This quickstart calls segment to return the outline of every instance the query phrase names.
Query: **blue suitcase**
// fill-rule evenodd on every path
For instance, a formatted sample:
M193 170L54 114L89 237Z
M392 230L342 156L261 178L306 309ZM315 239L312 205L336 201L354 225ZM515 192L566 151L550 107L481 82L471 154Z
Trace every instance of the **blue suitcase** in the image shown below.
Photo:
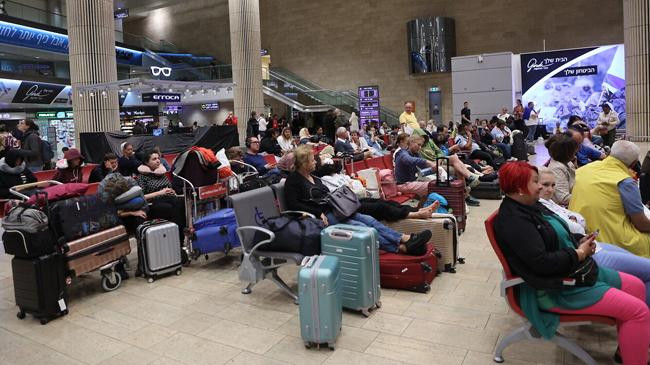
M240 246L239 236L236 234L237 224L233 209L229 208L217 211L199 219L194 222L195 238L192 242L192 250L195 256L217 252L222 252L227 253L230 249Z
M365 316L369 316L369 309L381 307L380 296L380 279L378 245L378 232L373 228L338 224L327 227L321 233L321 254L334 256L339 259L341 270L343 307L362 312Z
M306 347L309 348L315 345L327 344L330 349L334 349L336 339L341 331L342 319L341 271L338 258L331 256L310 256L304 258L298 277L299 295L299 308L301 335Z

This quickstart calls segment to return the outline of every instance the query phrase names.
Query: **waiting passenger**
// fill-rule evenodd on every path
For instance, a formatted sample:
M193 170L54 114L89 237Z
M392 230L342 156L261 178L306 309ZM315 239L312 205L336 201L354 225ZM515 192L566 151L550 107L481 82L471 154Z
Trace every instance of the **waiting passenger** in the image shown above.
M279 144L277 138L278 140L279 133L277 129L272 128L265 132L265 135L262 139L260 143L260 151L265 153L274 155L279 157L282 156L283 151Z
M22 135L20 139L21 143L19 151L25 162L28 169L33 172L42 171L44 162L42 159L42 145L40 136L38 132L39 128L33 120L28 119L19 121L17 128L21 133Z
M14 149L9 149L0 161L0 198L7 199L17 198L10 193L9 189L15 186L25 184L36 182L37 180L32 172L27 168L23 158L18 150Z
M104 155L103 163L97 166L92 170L87 183L96 183L100 182L108 175L112 173L117 172L118 166L118 159L116 155L112 153L108 153Z
M124 176L132 176L136 174L139 166L143 164L135 156L135 152L132 144L128 142L124 142L121 146L122 153L122 157L118 158L118 168L120 173Z
M626 250L614 245L600 242L596 242L596 252L593 257L599 265L623 272L635 276L644 282L646 289L646 303L650 305L650 259L637 256ZM576 212L571 211L559 205L552 201L555 189L555 176L551 171L543 167L539 169L539 179L542 186L542 190L540 194L540 201L544 206L563 219L572 234L586 235L586 221L582 215Z
M330 206L318 203L329 194L329 190L318 177L312 175L316 168L316 164L312 150L309 146L301 146L294 152L295 158L295 171L290 174L285 183L285 190L290 193L286 194L288 209L308 212L323 220L325 225L344 224L375 228L378 233L379 246L383 250L390 252L396 252L412 255L423 255L426 251L426 243L431 239L431 232L426 230L416 234L404 235L385 226L372 217L357 212L347 219L338 219L332 212Z
M144 163L137 170L138 172L135 179L138 184L142 189L146 200L151 203L148 216L154 219L164 219L176 223L179 227L179 231L181 242L183 241L184 229L186 227L185 206L183 198L177 197L167 176L164 168L161 164L160 155L152 151L150 151L144 154Z
M263 155L259 154L260 150L260 140L256 137L248 137L246 143L248 149L246 153L243 158L243 162L247 164L252 165L258 172L260 176L271 174L278 174L279 170L276 168L276 164L268 163L265 159Z
M551 159L548 167L556 177L557 184L553 200L560 205L567 206L571 199L573 187L575 183L575 177L576 169L573 163L579 147L576 141L571 136L571 132L561 134L552 136L545 144L548 150Z
M287 127L282 130L282 135L277 138L278 143L281 148L283 154L293 151L296 147L295 143L293 138L291 129Z
M483 160L489 165L495 168L493 158L489 152L481 150L479 145L472 139L474 138L469 124L462 123L459 127L458 133L455 139L455 142L459 147L461 151L468 151L470 159L476 159Z
M171 168L169 164L165 158L163 156L159 147L158 146L154 146L152 150L152 151L156 153L160 156L161 164L165 169L167 171L171 171Z
M64 158L56 163L57 170L52 179L62 183L83 183L83 178L82 164L84 159L80 152L76 148L72 148L64 153Z
M554 337L559 321L559 314L601 315L616 318L618 326L618 341L620 353L626 364L647 364L650 341L650 313L645 302L645 288L642 282L634 276L599 266L590 258L596 252L595 235L583 236L578 242L567 228L563 220L538 202L542 188L536 167L524 162L512 162L504 165L500 171L500 185L506 196L500 206L494 225L497 241L514 273L524 279L525 283L519 286L519 302L527 318L544 338ZM588 275L575 275L578 268ZM576 285L566 285L569 278ZM589 225L590 218L585 216Z
M645 214L638 185L630 173L630 169L639 170L639 147L629 141L622 140L614 143L609 156L602 161L596 161L580 168L576 173L576 182L572 192L572 198L568 208L583 215L587 221L587 229L591 231L600 229L600 237L603 241L618 245L637 255L650 258L650 220Z

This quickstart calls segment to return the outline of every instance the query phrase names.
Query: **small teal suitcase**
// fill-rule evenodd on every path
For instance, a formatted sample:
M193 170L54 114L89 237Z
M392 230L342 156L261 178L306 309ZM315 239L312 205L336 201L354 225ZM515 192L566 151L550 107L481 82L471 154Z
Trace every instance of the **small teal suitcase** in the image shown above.
M381 307L380 296L380 283L378 241L378 232L373 228L339 224L326 227L321 233L321 254L338 257L341 268L342 289L343 307L362 312L365 316L369 316L369 310Z
M306 347L309 348L315 345L327 344L330 349L334 350L336 339L340 333L342 322L342 304L339 260L334 256L310 256L304 258L298 279L299 291L299 307L301 335Z

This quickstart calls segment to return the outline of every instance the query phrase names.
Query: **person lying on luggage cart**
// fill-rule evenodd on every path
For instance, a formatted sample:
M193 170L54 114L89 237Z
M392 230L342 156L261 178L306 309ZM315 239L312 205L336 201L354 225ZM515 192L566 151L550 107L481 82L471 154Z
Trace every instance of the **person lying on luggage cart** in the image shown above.
M346 219L337 218L333 213L331 207L320 203L329 193L328 189L318 177L311 174L317 169L311 146L304 145L297 148L294 153L295 161L295 171L290 174L285 183L286 198L288 210L304 211L322 219L325 225L344 224L375 228L378 233L380 249L390 252L419 256L426 252L426 243L430 240L432 235L431 231L427 230L409 235L405 235L387 227L372 217L364 214L356 213Z

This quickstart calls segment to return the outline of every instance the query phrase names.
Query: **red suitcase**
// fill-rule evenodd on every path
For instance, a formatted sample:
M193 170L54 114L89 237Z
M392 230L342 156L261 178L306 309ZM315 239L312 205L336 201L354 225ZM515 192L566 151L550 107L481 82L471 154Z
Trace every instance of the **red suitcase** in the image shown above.
M380 280L381 286L385 288L402 289L425 293L430 290L430 285L437 273L437 258L435 249L432 244L428 244L426 254L422 256L413 256L380 251L379 257L380 265Z
M465 201L466 193L466 185L464 179L458 179L442 181L437 179L429 183L429 193L435 192L441 195L447 199L448 207L452 210L448 213L455 215L457 222L459 235L465 230L467 217L466 205ZM447 158L442 158L436 160L436 165L438 165L438 161L442 160L446 161L447 171L449 171L449 162Z

